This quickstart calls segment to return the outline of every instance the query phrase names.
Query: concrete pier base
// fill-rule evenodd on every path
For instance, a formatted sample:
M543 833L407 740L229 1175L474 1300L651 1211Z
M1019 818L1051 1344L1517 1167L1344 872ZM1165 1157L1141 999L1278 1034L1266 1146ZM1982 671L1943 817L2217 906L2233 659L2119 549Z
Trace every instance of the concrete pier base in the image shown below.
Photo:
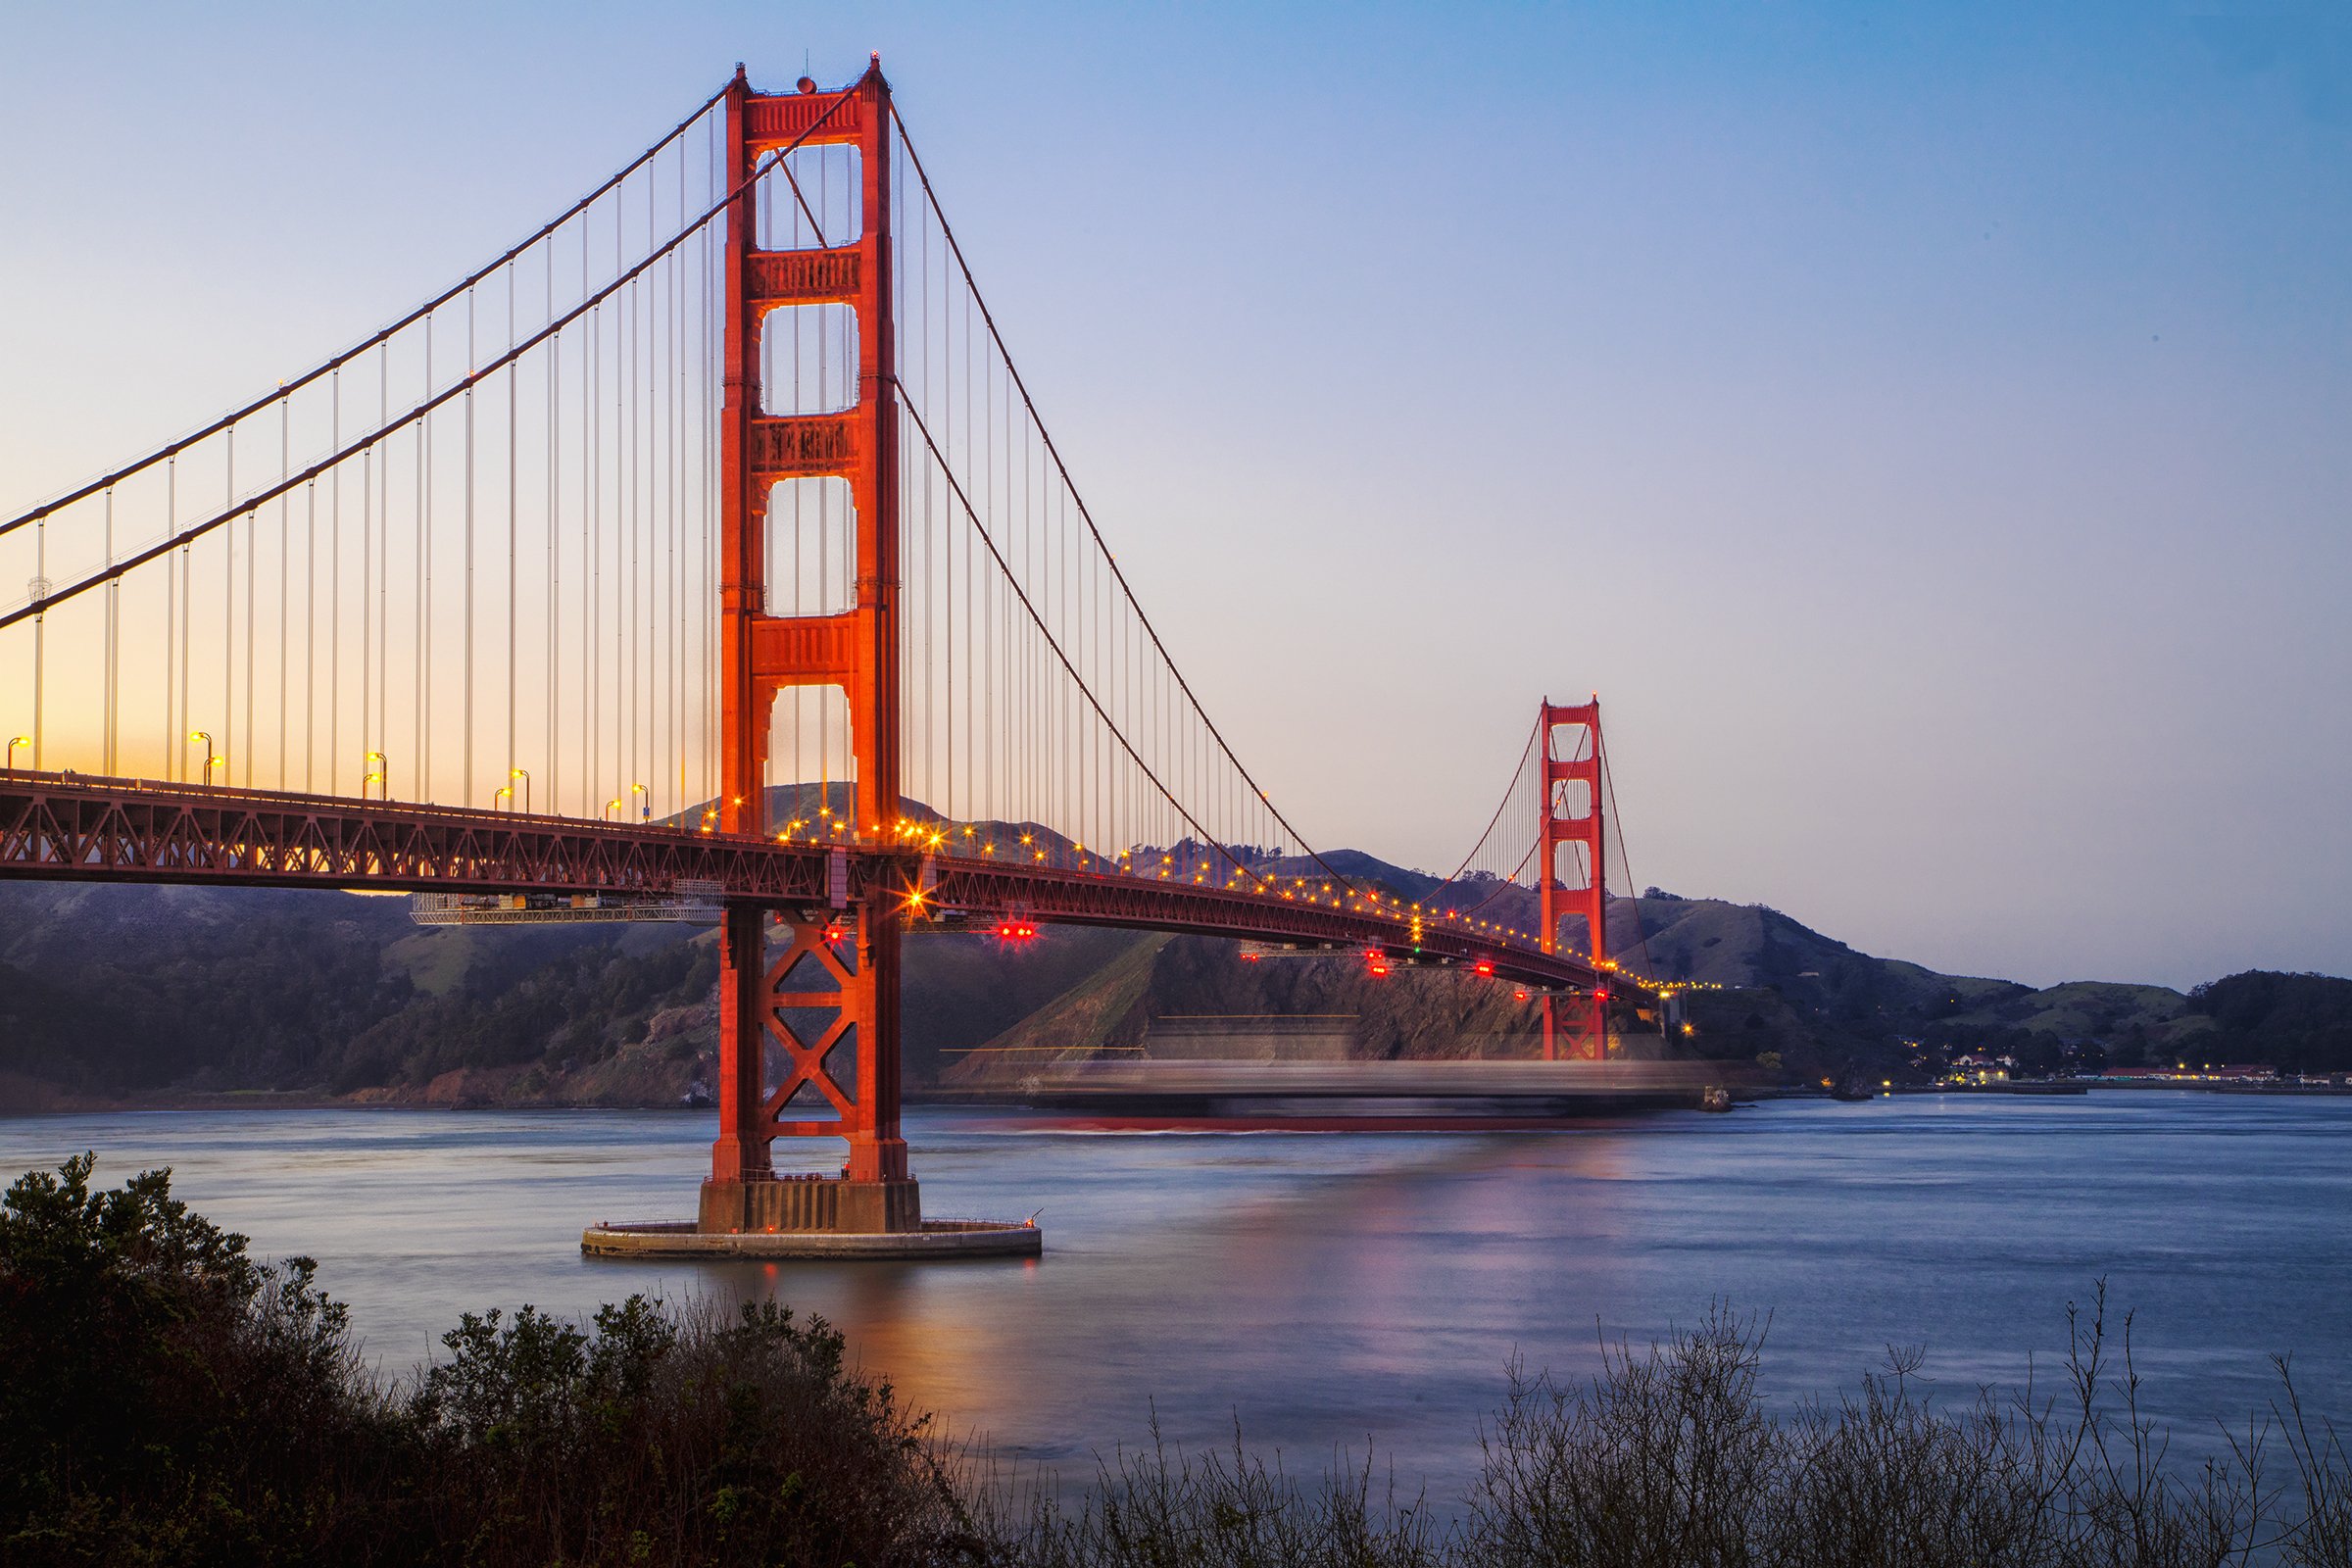
M583 1231L582 1251L599 1256L904 1259L1040 1255L1043 1234L1031 1223L965 1220L923 1221L917 1183L911 1179L861 1181L813 1175L705 1181L695 1221L602 1222Z
M589 1226L582 1234L582 1252L595 1256L679 1259L889 1259L911 1260L1036 1256L1042 1253L1042 1231L1028 1223L984 1221L930 1221L913 1230L863 1233L815 1231L710 1232L701 1230L694 1221L613 1222Z
M702 1187L696 1227L704 1233L825 1233L871 1234L920 1231L922 1225L918 1183L911 1179L873 1181L810 1176L735 1181L706 1180Z

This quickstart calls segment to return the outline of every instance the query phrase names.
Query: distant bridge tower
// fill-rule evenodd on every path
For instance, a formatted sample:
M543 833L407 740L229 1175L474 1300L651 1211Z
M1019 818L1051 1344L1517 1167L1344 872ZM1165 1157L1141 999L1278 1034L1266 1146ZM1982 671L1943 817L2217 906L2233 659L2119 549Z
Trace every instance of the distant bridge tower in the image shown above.
M1592 996L1568 1007L1584 1014L1584 1027L1569 1053L1579 1059L1601 1059L1607 1054L1607 941L1600 716L1596 695L1585 705L1542 705L1542 732L1544 794L1539 852L1540 938L1545 954L1558 951L1561 916L1582 914L1587 924L1586 952L1598 974ZM1543 1001L1543 1055L1547 1060L1558 1058L1558 1000L1547 994ZM1558 851L1566 846L1581 847L1582 887L1563 883Z
M739 70L725 96L730 188L743 187L727 214L724 265L724 346L720 473L720 830L733 835L765 833L765 765L772 701L787 686L840 687L846 696L856 771L855 806L840 833L877 844L900 819L898 424L892 300L890 94L877 58L865 75L844 92L753 93ZM769 962L766 906L731 899L722 921L719 990L719 1129L698 1217L703 1231L828 1230L898 1231L919 1226L919 1201L899 1126L901 910L875 896L851 912L838 864L831 909L778 908L786 943ZM775 486L798 477L840 477L849 487L857 538L855 604L838 614L777 616L766 613L765 514ZM859 153L862 229L853 241L831 248L768 251L756 248L756 192L747 185L762 155L796 145L851 145ZM779 309L840 304L855 312L858 360L858 402L840 413L770 413L764 406L760 346L765 318ZM839 1180L775 1181L769 1143L779 1136L845 1138L850 1150ZM762 1063L776 1046L778 1087L769 1092Z

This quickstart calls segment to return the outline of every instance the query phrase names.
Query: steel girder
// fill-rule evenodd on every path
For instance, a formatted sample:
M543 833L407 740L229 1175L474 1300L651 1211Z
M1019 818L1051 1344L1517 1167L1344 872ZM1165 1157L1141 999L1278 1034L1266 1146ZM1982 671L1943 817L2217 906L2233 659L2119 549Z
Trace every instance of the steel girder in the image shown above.
M1214 887L943 856L922 876L920 856L902 849L840 847L730 837L664 825L588 822L467 809L51 774L0 773L0 877L355 888L399 891L669 894L683 881L716 884L722 897L807 909L829 906L828 860L837 852L848 859L848 903L898 899L916 919L925 911L1019 909L1042 921L1170 931L1265 942L1324 945L1466 965L1485 959L1497 978L1548 990L1589 990L1598 981L1593 969L1568 956L1492 941L1426 916L1417 943L1408 917Z

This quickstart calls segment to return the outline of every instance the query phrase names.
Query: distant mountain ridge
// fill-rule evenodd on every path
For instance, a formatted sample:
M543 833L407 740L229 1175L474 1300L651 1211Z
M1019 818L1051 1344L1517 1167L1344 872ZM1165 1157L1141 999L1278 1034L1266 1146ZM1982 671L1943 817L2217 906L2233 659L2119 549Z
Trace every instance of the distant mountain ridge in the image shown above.
M0 1109L153 1096L269 1092L443 1103L677 1103L710 1081L715 957L707 929L677 925L416 928L403 900L327 892L0 882ZM1692 1033L1659 1049L1764 1064L1795 1079L1850 1070L1918 1079L1964 1050L1997 1051L2038 1071L2131 1062L2261 1060L2303 1071L2352 1071L2352 980L2250 971L2184 994L2162 987L2083 981L2039 989L1868 956L1770 908L1651 891L1609 904L1611 951L1634 972L1708 985L1688 998ZM904 1011L909 1087L989 1081L1019 1057L1140 1044L1174 1020L1321 1015L1365 1056L1442 1056L1527 1049L1537 1013L1502 987L1451 972L1404 967L1376 980L1354 955L1244 962L1234 944L1163 935L1052 926L1038 942L1008 951L984 936L925 934L909 943ZM1287 874L1332 873L1443 907L1483 904L1486 916L1532 930L1534 894L1488 880L1446 884L1355 850L1283 863ZM776 818L847 804L782 785L769 797ZM1627 1001L1614 1027L1654 1036L1658 1021Z

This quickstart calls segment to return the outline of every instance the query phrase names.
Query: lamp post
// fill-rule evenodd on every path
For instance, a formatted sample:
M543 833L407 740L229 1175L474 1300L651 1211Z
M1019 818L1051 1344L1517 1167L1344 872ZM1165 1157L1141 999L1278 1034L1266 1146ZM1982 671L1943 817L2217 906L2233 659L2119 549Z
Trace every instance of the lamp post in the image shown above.
M510 770L510 781L520 780L522 785L522 809L524 814L530 814L530 776L525 769L514 767Z
M32 746L32 737L21 735L10 738L7 743L7 770L14 770L14 753L20 746L28 747Z
M641 819L650 819L650 791L645 783L631 783L630 788L631 795L643 798L639 804Z
M187 736L187 742L201 745L204 753L203 763L203 781L209 785L213 738L209 732L191 730Z
M614 820L614 814L622 807L623 802L617 798L605 803L604 814L607 821Z
M511 801L514 793L511 786L502 785L494 793L492 810L498 810L507 809L499 804L503 801Z
M388 801L388 760L384 753L376 751L367 752L364 761L370 769L365 773L363 781L363 798L366 798L366 785L372 783L380 786L381 798Z

